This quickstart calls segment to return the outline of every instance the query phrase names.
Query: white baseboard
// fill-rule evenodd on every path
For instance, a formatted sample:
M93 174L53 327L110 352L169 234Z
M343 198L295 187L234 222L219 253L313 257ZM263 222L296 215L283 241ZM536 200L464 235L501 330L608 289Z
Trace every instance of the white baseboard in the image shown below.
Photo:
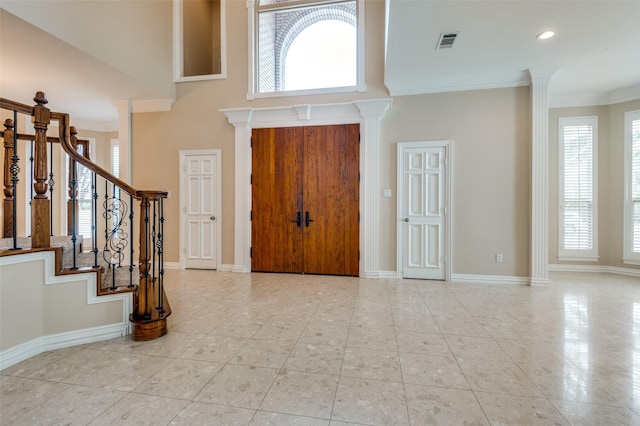
M180 263L178 262L164 262L164 268L167 269L181 269Z
M547 269L551 272L572 272L595 273L606 273L636 277L640 277L640 269L635 269L618 267L594 265L579 265L557 264L549 264Z
M220 264L217 269L218 271L225 272L233 272L234 270L234 266L230 264Z
M60 333L52 335L42 336L1 352L0 353L0 370L3 370L27 359L47 351L80 345L125 336L130 334L130 323L127 322Z
M451 278L452 282L480 283L483 284L498 284L521 285L530 285L530 277L503 276L489 275L456 274L452 274Z

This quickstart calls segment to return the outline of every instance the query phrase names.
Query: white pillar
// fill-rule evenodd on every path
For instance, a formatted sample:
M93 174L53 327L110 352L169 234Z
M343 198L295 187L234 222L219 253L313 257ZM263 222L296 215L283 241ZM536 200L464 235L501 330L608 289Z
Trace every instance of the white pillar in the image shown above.
M548 84L556 69L530 69L531 81L531 121L532 125L531 194L531 226L530 285L549 285L548 267L549 215L548 160L549 162L548 133Z
M361 265L360 275L369 278L380 278L379 257L379 243L380 223L379 219L380 201L379 181L380 169L380 120L391 105L391 99L373 100L354 101L364 121L361 126L361 142L366 144L363 149L364 157L360 159L362 172L361 183L363 190L364 200L361 200L361 207L364 235L360 235L360 247L367 247L364 251L364 261Z
M235 178L234 225L234 259L233 272L250 272L251 261L250 256L250 247L251 243L250 226L251 196L250 187L251 161L251 129L250 124L253 108L243 108L241 109L228 109L222 111L235 129Z
M132 135L132 109L131 102L127 100L112 101L118 112L119 119L118 126L119 156L120 167L119 174L119 178L131 185L132 183L132 147L131 143Z

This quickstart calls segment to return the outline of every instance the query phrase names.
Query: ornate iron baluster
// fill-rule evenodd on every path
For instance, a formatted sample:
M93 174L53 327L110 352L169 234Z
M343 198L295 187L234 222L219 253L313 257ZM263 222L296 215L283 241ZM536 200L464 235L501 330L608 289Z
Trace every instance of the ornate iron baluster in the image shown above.
M35 141L31 139L30 144L30 158L29 156L30 168L31 171L30 176L30 197L29 204L31 207L34 194L33 188L34 186L34 172L33 174L34 167L34 163L35 159L34 154L34 147Z
M12 208L13 212L13 222L12 226L13 246L12 250L18 250L22 249L17 246L17 189L19 180L18 175L20 171L19 162L19 158L17 154L17 133L15 130L15 123L17 123L17 111L14 111L13 130L13 152L11 158L11 164L10 168L11 176L11 184L13 204Z
M50 155L49 170L50 170L48 183L49 189L49 197L52 203L53 204L53 193L55 184L53 170L53 142L50 142ZM50 222L51 224L50 229L50 236L53 236L53 205L52 205L50 211Z
M130 246L129 259L129 283L128 288L134 288L133 280L134 260L134 246L131 242ZM130 212L129 217L130 223L129 221L130 229L130 234L133 238L134 232L133 233L134 220L133 196L131 194L129 198Z
M92 250L94 257L94 263L93 268L99 268L98 259L97 236L97 209L98 197L97 186L97 176L95 172L92 172L92 218L93 218L91 227L92 231Z
M104 206L104 215L106 224L105 233L105 247L103 251L103 257L109 266L112 273L112 281L111 290L117 290L115 274L116 270L121 264L124 257L124 250L128 243L128 235L123 228L128 225L125 221L127 214L128 205L120 199L120 191L114 188L113 194L117 194L117 197L109 197L108 187L107 185ZM111 221L111 228L108 226Z
M163 284L164 272L163 249L163 234L164 222L163 201L162 197L157 199L159 217L158 222L158 229L159 229L157 241L158 261L158 295L159 305L157 309L161 313L165 313L164 304L164 297Z

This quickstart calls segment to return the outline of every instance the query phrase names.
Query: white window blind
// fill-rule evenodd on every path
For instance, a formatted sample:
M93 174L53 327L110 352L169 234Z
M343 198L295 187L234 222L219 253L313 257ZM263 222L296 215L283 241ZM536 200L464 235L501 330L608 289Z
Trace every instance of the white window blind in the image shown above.
M635 111L625 114L625 207L625 217L624 230L625 236L623 260L627 263L637 264L640 265L640 111Z
M119 178L120 161L119 148L119 141L114 139L115 140L111 140L111 171L114 176Z
M597 130L597 117L580 117L578 118L560 118L560 133L559 137L560 157L560 236L559 258L567 260L597 260L597 182L596 178L597 152L596 148Z

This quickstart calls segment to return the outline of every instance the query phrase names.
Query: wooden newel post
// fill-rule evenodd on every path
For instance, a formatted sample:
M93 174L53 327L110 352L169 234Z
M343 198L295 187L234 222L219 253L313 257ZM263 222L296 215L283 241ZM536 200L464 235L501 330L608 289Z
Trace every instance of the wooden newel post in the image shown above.
M149 245L150 243L149 238L150 230L149 223L150 219L149 214L149 198L143 197L140 202L139 245L139 278L138 301L137 306L134 306L134 313L141 319L149 319L151 314L149 299L150 295L149 262Z
M77 233L74 230L74 225L78 224L78 205L77 174L77 165L76 161L70 158L69 160L68 181L68 192L69 198L67 204L67 235L73 235ZM77 131L74 126L70 126L70 142L74 149L77 150L78 143L77 136Z
M159 191L136 191L136 197L140 199L139 242L139 285L134 295L134 305L131 320L133 324L133 340L139 341L152 340L167 334L167 318L171 312L163 287L164 268L163 263L163 225L164 221L162 203L168 193Z
M51 227L50 220L50 201L47 196L48 185L47 180L48 176L47 157L47 131L51 118L50 110L45 106L48 102L44 92L37 92L34 99L37 105L34 106L32 119L35 131L35 143L33 168L34 186L35 195L31 203L32 223L31 221L32 248L48 248L50 245L50 231Z
M13 223L14 219L13 215L14 197L14 189L12 179L13 176L11 171L12 165L12 158L14 154L14 124L12 119L6 119L4 123L4 151L3 174L4 195L3 204L3 210L4 214L3 219L3 238L14 237L13 228Z

